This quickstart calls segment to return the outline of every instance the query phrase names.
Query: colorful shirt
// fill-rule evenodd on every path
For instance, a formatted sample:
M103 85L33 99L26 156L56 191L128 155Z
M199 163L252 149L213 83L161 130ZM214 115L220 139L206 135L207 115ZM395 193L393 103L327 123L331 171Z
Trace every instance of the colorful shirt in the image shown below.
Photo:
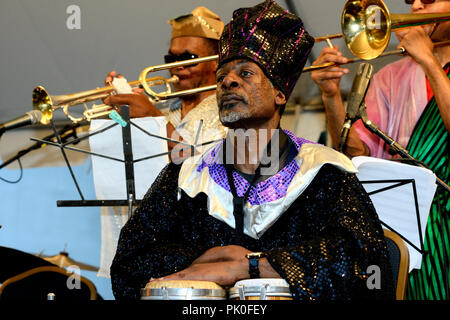
M414 128L424 109L428 102L425 75L423 70L411 57L407 57L393 63L389 64L376 73L372 79L365 100L367 107L367 116L373 122L385 133L397 142L403 147L406 147ZM368 131L364 126L360 119L354 125L361 139L366 143L370 150L370 155L379 158L392 158L383 140L376 135Z

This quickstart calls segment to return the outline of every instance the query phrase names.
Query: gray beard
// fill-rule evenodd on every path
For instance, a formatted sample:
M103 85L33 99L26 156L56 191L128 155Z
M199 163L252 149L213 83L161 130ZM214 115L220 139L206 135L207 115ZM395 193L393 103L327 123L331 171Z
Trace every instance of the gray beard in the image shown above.
M224 111L219 113L219 117L222 124L232 124L244 119L247 119L251 117L251 115L246 112L225 111Z

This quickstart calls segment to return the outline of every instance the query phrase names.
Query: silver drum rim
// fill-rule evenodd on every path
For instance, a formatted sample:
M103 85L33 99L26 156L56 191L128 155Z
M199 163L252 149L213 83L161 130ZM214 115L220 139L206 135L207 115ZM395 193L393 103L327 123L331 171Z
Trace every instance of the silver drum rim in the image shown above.
M147 288L141 289L141 300L226 300L227 296L226 290L222 289L207 289L185 288L171 288L163 287L161 288Z

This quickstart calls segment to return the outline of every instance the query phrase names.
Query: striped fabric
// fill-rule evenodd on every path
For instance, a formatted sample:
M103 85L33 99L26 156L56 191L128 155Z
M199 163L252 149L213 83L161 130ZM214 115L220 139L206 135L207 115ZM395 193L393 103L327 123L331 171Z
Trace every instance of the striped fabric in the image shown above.
M428 220L425 234L423 259L421 269L414 270L410 273L406 299L413 300L450 300L448 289L450 285L449 273L450 255L450 200L449 193L439 186L438 191L435 195ZM448 185L450 178L450 148L449 135L442 121L434 96L428 104L416 125L407 147L411 155L418 160L422 161L443 181ZM445 68L448 74L449 63Z

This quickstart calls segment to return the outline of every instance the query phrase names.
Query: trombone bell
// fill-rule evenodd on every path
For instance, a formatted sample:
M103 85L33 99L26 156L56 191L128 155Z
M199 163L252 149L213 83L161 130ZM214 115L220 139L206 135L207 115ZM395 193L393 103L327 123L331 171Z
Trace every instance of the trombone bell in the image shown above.
M32 97L32 104L34 109L41 111L42 117L40 122L45 125L49 124L53 116L53 105L52 98L45 89L44 87L38 86L33 90Z
M344 7L341 18L341 26L347 47L356 56L364 60L371 60L380 56L389 44L392 30L401 28L441 22L450 20L450 13L422 14L390 14L388 9L382 0L349 0Z

